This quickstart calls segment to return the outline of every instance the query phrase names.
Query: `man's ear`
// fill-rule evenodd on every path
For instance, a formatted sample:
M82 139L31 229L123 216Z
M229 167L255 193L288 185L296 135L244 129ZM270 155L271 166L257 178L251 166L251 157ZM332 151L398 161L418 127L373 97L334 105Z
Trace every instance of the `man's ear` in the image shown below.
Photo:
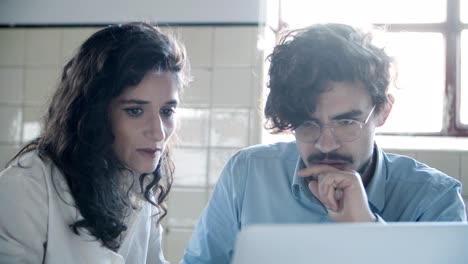
M379 113L378 114L377 127L383 126L385 123L392 109L394 102L395 99L393 95L389 94L387 94L387 101L383 106Z

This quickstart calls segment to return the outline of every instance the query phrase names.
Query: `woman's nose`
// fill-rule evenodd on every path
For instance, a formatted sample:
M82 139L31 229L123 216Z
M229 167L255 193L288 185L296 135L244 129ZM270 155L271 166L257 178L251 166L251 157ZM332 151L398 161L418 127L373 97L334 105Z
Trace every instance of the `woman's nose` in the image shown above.
M159 114L157 114L149 120L148 119L148 123L147 136L152 140L158 141L162 141L166 138L164 137L166 136L164 123Z

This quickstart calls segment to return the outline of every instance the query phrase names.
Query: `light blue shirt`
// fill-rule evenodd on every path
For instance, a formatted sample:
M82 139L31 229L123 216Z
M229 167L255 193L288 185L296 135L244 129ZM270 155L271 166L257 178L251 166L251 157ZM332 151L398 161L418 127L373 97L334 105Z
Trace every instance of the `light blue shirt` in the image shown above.
M247 148L234 155L227 163L219 179L209 203L203 212L185 252L181 263L229 263L233 254L233 249L238 232L246 226L253 224L276 223L320 223L331 222L326 209L312 194L301 177L297 176L297 171L303 167L295 142L260 145ZM376 168L372 179L366 188L370 208L381 220L388 221L466 221L465 207L461 194L461 183L439 171L408 157L386 153L375 145L377 156Z

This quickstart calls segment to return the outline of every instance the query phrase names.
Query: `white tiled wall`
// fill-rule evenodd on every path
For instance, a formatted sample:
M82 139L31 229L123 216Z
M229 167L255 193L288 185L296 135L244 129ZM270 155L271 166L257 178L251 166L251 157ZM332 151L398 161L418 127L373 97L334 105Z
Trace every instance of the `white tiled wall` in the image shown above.
M178 262L183 252L184 247L202 210L208 199L221 170L228 158L238 150L246 146L259 143L260 136L258 126L252 125L256 120L257 103L263 88L259 85L264 65L257 62L265 57L264 52L258 50L257 43L261 37L261 28L240 25L239 27L182 27L177 29L187 48L194 78L192 86L185 92L182 100L184 109L180 113L179 143L174 155L176 168L174 188L167 203L170 207L166 227L165 248L166 258L172 262Z
M185 91L182 99L183 105L178 111L180 122L177 146L173 153L176 166L175 182L168 203L169 209L168 216L163 222L166 231L164 241L166 258L174 263L178 262L196 221L209 196L222 168L229 157L241 148L250 145L260 143L262 128L261 119L258 114L258 105L262 97L265 51L257 47L266 45L263 39L263 28L252 26L226 27L202 26L198 27L181 27L173 29L185 42L191 63L194 80L191 87ZM44 106L60 75L60 70L80 43L98 28L0 28L0 161L2 166L24 142L35 137L39 131L39 121L44 110ZM431 151L386 149L387 151L408 155L443 171L468 186L468 151ZM464 197L468 197L468 187L463 190Z
M0 64L3 66L23 66L25 62L25 51L26 41L25 34L26 36L25 30L21 29L0 29Z

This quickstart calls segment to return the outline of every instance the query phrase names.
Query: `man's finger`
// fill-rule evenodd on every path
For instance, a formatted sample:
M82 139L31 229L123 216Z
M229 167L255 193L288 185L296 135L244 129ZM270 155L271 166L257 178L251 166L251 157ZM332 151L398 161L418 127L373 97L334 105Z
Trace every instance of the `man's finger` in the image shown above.
M318 175L326 172L339 171L341 171L340 170L334 167L327 165L316 165L309 167L299 170L297 174L302 177L307 177L313 175Z

